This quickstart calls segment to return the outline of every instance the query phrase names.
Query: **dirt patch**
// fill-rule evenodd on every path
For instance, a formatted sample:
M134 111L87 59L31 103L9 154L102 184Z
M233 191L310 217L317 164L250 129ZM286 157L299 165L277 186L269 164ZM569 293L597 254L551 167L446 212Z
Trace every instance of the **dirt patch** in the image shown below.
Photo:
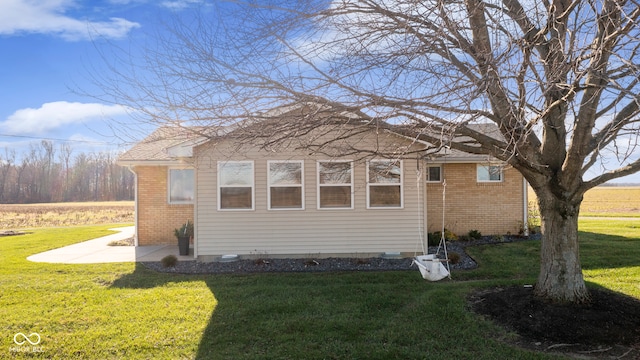
M480 291L470 295L469 304L472 311L483 315L511 331L516 332L518 336L514 343L518 346L537 351L559 353L582 359L640 359L640 301L631 297L605 290L591 290L592 301L589 305L579 306L559 305L543 301L533 296L533 289L522 287L508 287Z
M130 237L130 238L120 240L116 240L112 241L107 244L109 246L134 246L135 242L134 237Z
M11 230L6 230L4 231L0 231L0 237L7 236L14 236L30 234L30 232L21 231Z

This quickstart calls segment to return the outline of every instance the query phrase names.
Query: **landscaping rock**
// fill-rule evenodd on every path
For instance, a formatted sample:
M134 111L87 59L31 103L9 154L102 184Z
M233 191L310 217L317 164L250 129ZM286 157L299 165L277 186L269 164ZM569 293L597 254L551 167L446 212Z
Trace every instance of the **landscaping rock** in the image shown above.
M413 258L387 259L379 257L371 258L310 258L297 259L272 259L268 258L254 259L246 259L230 262L216 262L180 261L173 267L165 267L159 262L146 262L142 264L155 271L164 272L190 274L228 273L254 273L305 272L380 271L417 270L416 265L412 265ZM460 255L458 262L450 265L451 270L465 270L477 268L476 262L466 253L465 248L471 246L540 239L534 236L528 238L508 237L500 237L500 242L493 237L485 237L481 239L469 241L455 241L446 243L448 252L454 252ZM429 253L436 253L437 247L429 247ZM444 258L444 251L440 249L439 257Z

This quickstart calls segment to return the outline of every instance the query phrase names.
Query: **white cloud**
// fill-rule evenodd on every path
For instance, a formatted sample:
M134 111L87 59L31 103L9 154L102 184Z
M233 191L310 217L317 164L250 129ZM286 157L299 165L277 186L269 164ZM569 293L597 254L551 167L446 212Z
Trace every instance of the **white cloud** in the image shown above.
M39 109L28 108L17 110L4 121L0 123L0 128L5 132L16 135L29 134L44 134L49 131L68 125L78 124L97 119L108 117L125 116L128 112L127 108L117 105L107 105L95 103L82 103L74 102L58 101L43 104Z
M202 2L201 0L168 0L160 2L160 5L166 8L173 10L181 10L186 8L194 4L198 4Z
M106 21L94 21L72 17L64 14L68 9L77 7L72 0L1 0L0 5L0 34L10 35L24 33L54 34L70 41L87 40L96 37L121 38L127 35L129 31L141 25L122 18L110 18Z

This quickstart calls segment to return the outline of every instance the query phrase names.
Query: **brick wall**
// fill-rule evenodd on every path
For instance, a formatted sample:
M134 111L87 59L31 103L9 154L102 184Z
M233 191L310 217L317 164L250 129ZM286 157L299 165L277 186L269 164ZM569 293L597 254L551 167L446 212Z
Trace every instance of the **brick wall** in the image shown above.
M503 181L498 183L479 183L476 179L476 164L445 164L443 167L444 179L446 179L446 192L445 227L458 235L465 235L470 230L478 230L484 235L504 235L508 233L517 234L523 225L523 182L521 174L511 168L505 169L503 175ZM442 226L442 183L427 183L427 232L440 231Z
M179 227L188 220L194 221L194 206L181 204L169 204L167 187L168 177L168 168L165 166L138 166L134 169L137 174L138 218L138 245L144 245L167 244L177 244L177 240L174 235L174 229Z

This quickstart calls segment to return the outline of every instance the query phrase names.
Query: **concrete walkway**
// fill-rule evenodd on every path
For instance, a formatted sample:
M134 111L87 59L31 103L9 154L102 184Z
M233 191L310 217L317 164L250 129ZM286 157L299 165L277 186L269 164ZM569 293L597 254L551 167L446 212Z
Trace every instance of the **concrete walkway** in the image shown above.
M185 256L179 256L178 245L132 246L109 246L109 242L131 238L135 232L135 226L126 227L111 229L109 230L119 231L118 233L87 241L44 252L30 256L26 259L35 262L75 264L130 262L158 261L167 255L172 254L176 255L180 261L194 260L193 255Z

